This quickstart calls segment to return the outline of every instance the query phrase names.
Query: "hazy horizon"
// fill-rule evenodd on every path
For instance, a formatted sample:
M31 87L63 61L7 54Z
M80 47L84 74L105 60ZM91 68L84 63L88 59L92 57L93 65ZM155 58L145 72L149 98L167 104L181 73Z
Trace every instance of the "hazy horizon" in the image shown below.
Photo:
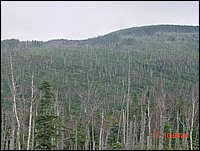
M154 25L178 25L199 26L199 1L154 1L150 2L138 1L123 1L113 2L109 1L107 2L95 1L97 2L79 1L58 2L52 1L47 2L41 1L33 2L11 1L13 2L5 1L1 2L1 9L2 7L1 15L2 19L1 28L1 40L14 38L23 41L29 40L46 41L56 39L78 40L82 40L104 35L118 30L135 27Z
M109 32L105 34L100 35L92 37L90 37L82 39L71 39L61 38L57 38L45 40L36 40L37 41L48 42L46 41L55 40L62 40L60 39L69 40L85 40L98 37L98 36L102 36L106 35L113 32L121 30L126 29L137 27L151 26L162 25L176 25L180 26L178 25L183 26L192 26L197 27L198 26L199 28L199 25L187 25L173 24L155 24L151 25L146 25L142 26L144 25L138 26L130 27L116 30L114 31ZM16 39L22 41L35 41L35 40L34 39L30 40L21 40L18 38L16 38L12 37L14 38L0 39L3 40Z

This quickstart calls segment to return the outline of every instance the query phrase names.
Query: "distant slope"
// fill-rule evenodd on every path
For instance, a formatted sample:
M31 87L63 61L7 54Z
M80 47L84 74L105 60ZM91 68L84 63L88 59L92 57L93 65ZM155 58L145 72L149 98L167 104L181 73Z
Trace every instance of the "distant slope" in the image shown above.
M134 27L132 28L124 29L107 34L103 36L101 36L94 38L86 40L84 41L95 46L96 45L105 45L109 46L122 45L133 45L138 42L136 41L145 40L140 38L144 37L147 38L152 38L152 37L156 38L156 36L171 35L177 35L194 34L198 34L199 32L199 26L195 26L177 25L153 25L151 26Z
M46 46L55 46L62 45L60 46L67 45L84 45L101 46L99 45L109 46L120 45L118 44L124 45L129 44L127 45L134 44L135 39L139 38L140 37L151 37L156 35L157 36L165 34L169 35L170 34L174 35L177 34L177 35L184 34L198 34L199 32L199 26L195 26L177 25L151 25L152 26L131 27L133 28L122 29L102 36L94 37L96 38L91 38L84 40L74 40L60 39L56 39L50 40L46 42L38 41L21 41L23 42L16 41L18 46L18 47L23 46L29 47ZM4 41L1 41L2 47L3 49L7 40L3 40Z

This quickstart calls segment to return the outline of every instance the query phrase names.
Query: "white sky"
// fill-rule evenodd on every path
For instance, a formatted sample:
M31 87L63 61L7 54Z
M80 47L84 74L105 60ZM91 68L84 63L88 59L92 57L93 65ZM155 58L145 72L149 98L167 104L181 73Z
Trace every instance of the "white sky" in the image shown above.
M65 39L85 39L98 36L99 35L103 35L120 29L138 26L161 24L197 25L199 25L199 1L92 1L53 1L7 1L1 1L1 40L5 39L14 38L21 40L41 40L46 41L52 39L64 38Z

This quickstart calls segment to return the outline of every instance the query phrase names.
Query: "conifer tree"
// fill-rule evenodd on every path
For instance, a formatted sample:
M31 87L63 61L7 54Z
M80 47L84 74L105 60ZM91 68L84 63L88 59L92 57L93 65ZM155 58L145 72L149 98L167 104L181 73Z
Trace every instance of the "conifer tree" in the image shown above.
M38 109L38 114L36 118L36 132L35 134L36 148L40 149L49 150L53 149L55 147L56 129L55 125L57 117L56 116L53 112L53 108L52 110L53 104L53 94L51 91L51 87L48 81L44 81L40 86L39 88L41 91L41 98L39 102Z

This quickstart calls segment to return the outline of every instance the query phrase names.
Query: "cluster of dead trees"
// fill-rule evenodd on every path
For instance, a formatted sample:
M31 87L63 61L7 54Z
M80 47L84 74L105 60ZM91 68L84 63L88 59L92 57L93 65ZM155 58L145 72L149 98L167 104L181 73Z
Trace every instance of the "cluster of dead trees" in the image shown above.
M157 149L161 150L166 149L198 149L199 135L199 85L195 84L191 89L191 93L188 98L184 97L179 94L170 92L165 89L165 80L163 79L155 81L154 87L146 87L143 92L135 97L131 94L131 69L130 57L128 57L127 85L127 89L123 91L123 99L118 101L119 109L114 108L110 104L115 101L109 101L109 104L107 108L101 102L97 101L98 95L98 87L93 87L93 82L88 78L87 84L88 84L87 90L78 89L76 92L77 97L81 100L80 107L72 108L72 102L68 101L63 102L59 100L58 91L54 91L54 102L50 109L56 116L57 122L53 123L56 135L51 138L50 144L48 149L70 149L98 150L111 149L124 149L128 150L133 149L148 149L146 150ZM9 60L10 65L11 97L9 98L1 98L4 103L9 104L9 100L12 106L8 110L5 105L1 107L1 150L25 150L36 149L37 146L40 145L40 141L36 140L35 138L38 131L37 127L38 105L42 95L34 84L34 70L30 79L30 96L28 100L21 98L22 102L21 104L17 103L18 97L16 87L12 57L12 53L10 51ZM164 139L164 133L175 133L173 132L188 134L188 138L174 139L172 138ZM153 137L152 133L156 133L159 132L159 137ZM51 130L46 127L46 133ZM69 96L66 96L66 100L70 100ZM43 139L48 139L44 137Z

